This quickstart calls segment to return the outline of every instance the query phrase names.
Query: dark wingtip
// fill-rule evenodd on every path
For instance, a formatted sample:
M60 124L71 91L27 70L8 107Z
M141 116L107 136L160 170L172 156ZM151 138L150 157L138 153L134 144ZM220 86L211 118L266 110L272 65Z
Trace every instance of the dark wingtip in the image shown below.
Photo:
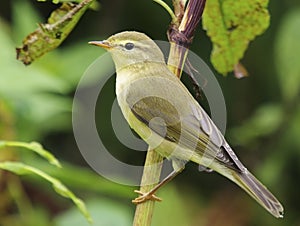
M284 210L283 206L281 204L269 190L254 177L249 171L241 173L239 175L246 187L242 186L254 199L255 199L267 210L275 217L278 218L283 218Z

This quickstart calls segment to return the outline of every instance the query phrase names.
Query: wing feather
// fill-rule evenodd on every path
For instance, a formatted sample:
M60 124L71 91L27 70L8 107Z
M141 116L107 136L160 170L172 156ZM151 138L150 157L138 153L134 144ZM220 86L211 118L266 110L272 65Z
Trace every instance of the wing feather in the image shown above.
M190 111L184 111L191 113L187 115L180 115L174 106L174 105L164 99L159 97L152 96L143 98L134 104L132 106L131 111L138 119L150 127L151 130L168 140L188 149L196 151L201 157L205 153L205 155L211 158L214 158L222 164L234 169L241 171L243 166L233 152L229 154L223 145L227 144L221 133L208 116L199 106L195 105L191 106L187 105L185 107L190 108Z

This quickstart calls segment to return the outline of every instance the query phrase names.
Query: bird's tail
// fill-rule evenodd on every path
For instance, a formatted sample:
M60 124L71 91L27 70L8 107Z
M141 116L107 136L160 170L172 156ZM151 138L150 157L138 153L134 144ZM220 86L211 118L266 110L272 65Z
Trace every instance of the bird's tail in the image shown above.
M268 189L249 172L248 171L242 172L231 171L231 176L225 175L223 176L226 176L237 184L243 189L251 196L262 206L273 215L278 218L282 218L283 216L283 207L281 204Z

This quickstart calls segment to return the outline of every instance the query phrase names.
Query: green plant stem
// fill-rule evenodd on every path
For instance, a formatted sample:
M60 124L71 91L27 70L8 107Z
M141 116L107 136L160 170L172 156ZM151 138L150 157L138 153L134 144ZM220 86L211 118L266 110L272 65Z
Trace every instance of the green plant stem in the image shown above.
M172 10L164 1L160 0L152 0L155 2L161 5L170 15L172 19L172 23L176 23L177 19L177 18Z
M145 193L149 191L157 185L159 181L161 173L163 157L160 155L154 150L148 150L146 158L144 170L141 185L140 191ZM134 219L133 226L150 226L151 224L155 201L149 200L147 201L137 205L135 214Z

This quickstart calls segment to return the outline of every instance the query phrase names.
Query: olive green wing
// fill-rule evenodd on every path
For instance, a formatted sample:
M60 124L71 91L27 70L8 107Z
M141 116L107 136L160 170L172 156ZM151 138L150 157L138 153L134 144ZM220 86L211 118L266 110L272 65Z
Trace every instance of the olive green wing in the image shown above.
M201 156L205 155L206 157L218 160L220 163L236 170L242 170L243 166L237 158L226 142L223 136L208 116L200 106L192 100L192 104L187 102L183 106L180 102L180 107L186 108L183 114L176 106L176 102L171 103L160 97L151 96L143 98L131 105L131 111L140 121L149 126L151 130L158 134L162 137L181 146L190 150L194 150ZM229 150L232 153L228 153Z

